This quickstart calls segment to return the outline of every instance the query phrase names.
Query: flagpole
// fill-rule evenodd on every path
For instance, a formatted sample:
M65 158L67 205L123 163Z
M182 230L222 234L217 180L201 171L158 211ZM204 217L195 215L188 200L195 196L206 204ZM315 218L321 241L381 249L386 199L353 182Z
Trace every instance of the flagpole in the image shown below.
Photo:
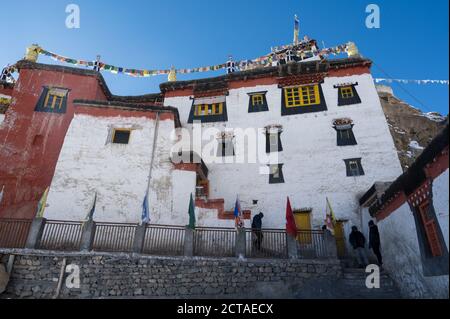
M145 195L145 199L147 202L147 207L149 207L148 203L148 199L151 182L152 172L154 161L156 146L158 136L160 115L157 111L156 117L155 128L154 127L153 141L151 158L149 170L147 186Z

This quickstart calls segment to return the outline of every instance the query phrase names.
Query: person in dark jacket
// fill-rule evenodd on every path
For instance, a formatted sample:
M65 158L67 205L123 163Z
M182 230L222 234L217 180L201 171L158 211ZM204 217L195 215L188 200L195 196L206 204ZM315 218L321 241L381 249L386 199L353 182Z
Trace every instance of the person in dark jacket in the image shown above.
M373 221L369 221L368 225L369 227L369 249L372 249L377 258L379 267L380 266L382 266L382 256L380 250L380 237L377 225L375 225Z
M261 211L260 213L254 216L253 219L251 227L252 227L252 231L254 235L254 246L255 246L258 251L259 249L260 251L263 238L263 235L261 230L262 228L262 219L264 215Z
M366 240L363 234L359 231L358 230L356 226L352 226L352 231L349 237L349 241L356 253L357 260L359 265L359 267L363 268L367 266L369 264L365 249L365 242Z

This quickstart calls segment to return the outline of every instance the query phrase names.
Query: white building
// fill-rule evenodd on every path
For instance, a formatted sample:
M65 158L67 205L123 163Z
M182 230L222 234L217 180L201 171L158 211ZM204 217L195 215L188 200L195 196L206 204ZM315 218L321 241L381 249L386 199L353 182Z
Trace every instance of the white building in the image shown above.
M447 126L429 145L406 172L399 177L388 187L378 192L375 184L360 200L363 219L365 226L372 217L377 223L381 240L381 252L383 256L384 266L389 272L401 290L403 295L412 298L448 298L449 272L449 173L448 121Z
M109 101L74 101L75 113L64 141L50 189L45 217L54 219L77 220L84 219L97 193L95 220L115 222L139 222L151 167L149 195L151 223L185 225L188 219L187 213L190 193L196 194L196 213L199 226L234 226L233 209L238 195L248 227L252 215L264 212L263 228L284 228L287 195L296 211L296 219L300 229L319 228L324 222L327 196L341 225L346 228L354 224L360 225L358 198L376 181L391 181L402 172L395 148L370 72L371 61L357 57L346 59L288 63L280 66L260 68L201 80L168 82L161 84L161 97L163 105L138 104L135 98L116 97ZM195 133L193 121L200 121L204 139L202 149L192 143L185 133ZM179 150L184 154L201 154L203 162L196 164L178 163L174 158ZM115 129L130 132L126 145L112 141ZM259 153L255 161L238 162L243 153L253 155L259 148ZM257 139L246 142L240 139L240 128ZM155 139L156 113L164 114L164 119L160 118Z
M357 199L375 180L389 181L399 175L402 171L370 71L371 61L359 58L322 62L289 63L285 65L230 74L220 77L190 81L170 82L161 85L165 105L177 107L183 127L192 130L194 120L201 120L203 131L212 128L229 133L224 145L234 145L235 156L225 158L235 163L211 163L206 159L210 149L204 150L202 157L209 169L209 199L224 199L225 210L232 210L238 194L243 207L253 213L264 212L264 226L270 228L284 228L286 197L289 196L294 207L311 213L310 217L297 215L297 221L302 227L315 228L322 226L325 218L326 197L328 197L338 219L359 225L360 221ZM281 131L278 139L281 143L276 163L281 165L280 178L269 176L266 163L236 163L241 151L248 151L236 134L236 129L264 130L267 126ZM263 130L258 132L258 142L262 142L262 150L266 148L266 137ZM202 141L204 146L218 136L211 136ZM197 204L208 207L208 200ZM219 139L215 143L217 148L223 140ZM222 221L217 219L217 225L222 225ZM276 132L272 141L276 144ZM215 148L212 154L219 154Z

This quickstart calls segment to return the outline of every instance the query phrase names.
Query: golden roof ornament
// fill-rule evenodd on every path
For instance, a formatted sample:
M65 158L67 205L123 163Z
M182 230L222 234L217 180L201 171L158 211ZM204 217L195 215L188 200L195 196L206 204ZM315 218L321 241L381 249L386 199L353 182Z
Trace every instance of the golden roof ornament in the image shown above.
M37 62L40 50L40 48L38 44L32 44L31 46L26 49L25 60L32 62Z
M177 81L176 71L174 67L172 66L170 71L168 75L168 80L169 82L173 82Z
M348 42L347 44L346 51L348 55L348 57L354 57L359 56L359 51L355 43L353 42Z

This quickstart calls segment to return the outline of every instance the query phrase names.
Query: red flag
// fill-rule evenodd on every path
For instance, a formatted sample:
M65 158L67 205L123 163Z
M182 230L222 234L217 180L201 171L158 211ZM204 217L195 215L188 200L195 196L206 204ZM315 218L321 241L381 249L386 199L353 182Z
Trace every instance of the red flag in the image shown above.
M297 228L295 222L293 213L290 202L289 197L287 198L286 217L286 232L290 235L294 236L295 238L297 235Z

